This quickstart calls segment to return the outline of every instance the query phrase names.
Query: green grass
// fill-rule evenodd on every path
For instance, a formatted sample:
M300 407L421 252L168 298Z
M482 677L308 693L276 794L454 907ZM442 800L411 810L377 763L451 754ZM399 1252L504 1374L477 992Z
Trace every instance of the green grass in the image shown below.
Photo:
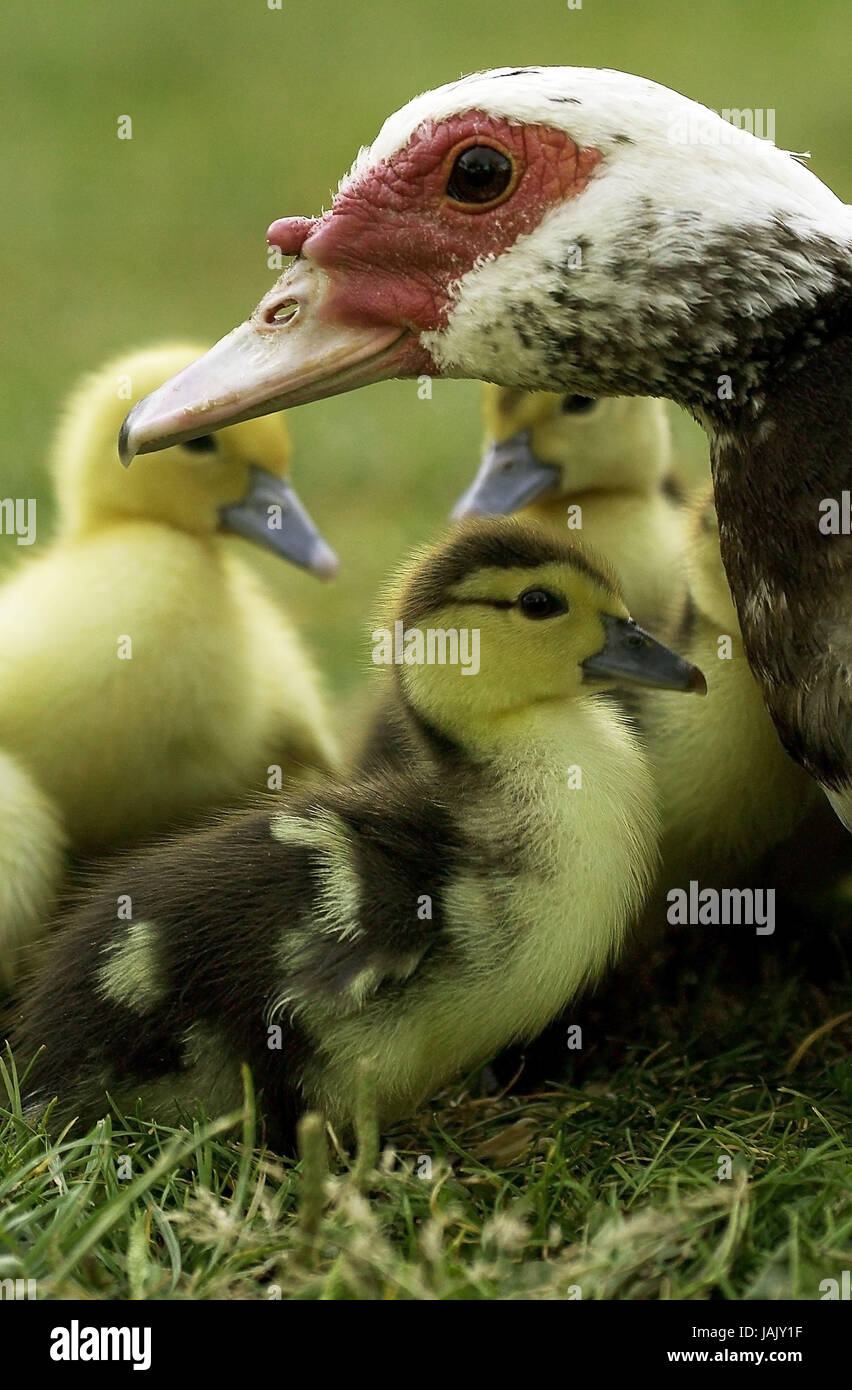
M635 1027L626 1026L604 999L585 1030L592 1043L580 1077L525 1092L485 1095L475 1077L450 1089L414 1122L387 1136L380 1156L367 1095L362 1105L358 1145L347 1155L331 1132L325 1141L318 1120L309 1127L299 1164L258 1148L250 1085L243 1114L169 1130L114 1114L88 1135L32 1133L22 1119L11 1058L2 1070L10 1101L0 1131L0 1277L35 1278L40 1298L331 1299L817 1299L821 1280L840 1277L852 1258L850 1021L839 1012L849 997L849 967L831 964L828 988L791 962L766 972L759 992L725 983L718 970L697 988L688 969L670 989L660 980ZM636 997L623 969L615 997L633 1008ZM832 1018L835 1025L818 1037L814 1030Z
M43 1297L267 1298L275 1285L285 1298L560 1298L577 1283L586 1298L818 1297L818 1283L851 1265L849 1021L816 1039L790 1074L786 1064L809 1034L849 1006L849 972L840 968L818 989L807 965L792 960L758 996L737 975L686 1010L654 980L637 988L635 1027L602 1024L582 1072L533 1096L486 1097L462 1083L397 1135L375 1175L356 1172L334 1148L320 1211L316 1155L309 1172L253 1147L251 1116L172 1132L115 1117L92 1136L29 1134L12 1095L0 1135L0 1277L30 1274ZM118 351L167 336L216 338L244 317L270 282L262 233L273 215L319 210L360 144L412 93L476 67L543 61L623 67L666 82L713 107L775 108L778 143L813 153L812 168L844 197L852 197L846 151L851 108L845 1L686 6L679 0L585 0L581 12L553 0L512 7L476 0L398 6L385 0L269 10L263 0L95 0L64 8L6 0L0 20L7 126L0 158L4 199L0 496L39 497L40 542L52 523L44 463L61 401L77 376ZM367 627L381 581L411 547L436 533L478 454L477 387L448 381L420 402L414 383L394 383L292 412L297 486L344 563L343 582L329 588L259 557L264 575L286 598L320 661L347 725L363 696ZM689 467L703 465L703 437L679 414L675 437ZM20 558L14 542L0 536L0 568ZM116 120L132 115L133 141L116 139ZM734 1159L732 1180L717 1181L717 1159ZM118 1179L117 1157L131 1155L132 1177ZM418 1155L432 1159L432 1180L417 1176ZM697 974L717 969L712 941Z

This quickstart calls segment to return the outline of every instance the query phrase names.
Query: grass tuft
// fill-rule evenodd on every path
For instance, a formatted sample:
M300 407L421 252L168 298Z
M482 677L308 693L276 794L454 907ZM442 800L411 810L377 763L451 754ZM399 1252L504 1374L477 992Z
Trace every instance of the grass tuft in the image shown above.
M593 1040L576 1075L526 1091L487 1096L475 1077L445 1092L432 1109L386 1136L380 1154L370 1068L362 1070L357 1145L347 1152L315 1114L302 1118L296 1162L257 1146L254 1096L247 1076L242 1111L212 1121L197 1119L173 1128L114 1113L85 1135L72 1128L54 1138L23 1120L15 1058L7 1051L0 1070L8 1101L0 1116L0 1277L36 1278L39 1297L102 1299L539 1300L572 1299L819 1299L822 1279L839 1277L852 1260L849 1027L837 1021L851 981L847 973L822 986L789 967L783 988L706 990L685 1003L683 980L669 999L661 987L639 1030L602 1022L584 1029Z

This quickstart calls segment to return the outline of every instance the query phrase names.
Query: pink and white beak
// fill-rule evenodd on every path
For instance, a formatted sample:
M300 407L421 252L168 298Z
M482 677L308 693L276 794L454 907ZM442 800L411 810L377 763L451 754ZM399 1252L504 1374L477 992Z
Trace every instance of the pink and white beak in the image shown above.
M126 467L138 453L156 451L232 424L403 374L407 343L411 336L402 325L372 321L352 322L329 306L333 278L346 272L327 273L307 257L296 259L258 305L249 319L222 339L206 354L142 400L127 414L119 438L119 454ZM283 228L278 244L297 252L313 224L307 219L287 219L270 229L270 240L277 228Z

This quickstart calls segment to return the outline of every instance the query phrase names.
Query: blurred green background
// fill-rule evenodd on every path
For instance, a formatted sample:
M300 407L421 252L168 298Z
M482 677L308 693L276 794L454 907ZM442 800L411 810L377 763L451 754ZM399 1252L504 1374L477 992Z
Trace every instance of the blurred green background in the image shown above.
M680 0L586 0L575 10L563 0L533 0L510 6L474 0L403 4L396 0L327 1L272 10L266 0L83 0L70 5L4 0L0 29L5 110L2 157L3 231L2 437L0 495L43 498L38 538L45 543L50 523L46 461L60 404L77 375L130 346L175 336L214 340L243 319L276 275L267 268L264 230L274 215L319 212L362 143L369 143L385 116L417 92L479 67L533 63L611 66L636 71L679 89L711 107L775 108L777 143L794 151L812 151L812 169L849 201L852 181L845 156L851 112L848 0L722 1L699 7ZM473 383L435 383L432 401L418 401L416 382L391 383L291 412L297 486L343 563L341 579L330 588L260 555L257 561L289 601L337 691L350 691L368 662L364 632L383 578L413 544L433 536L477 461L479 392ZM677 441L685 458L699 467L704 440L689 420L676 416ZM0 537L0 567L21 560L14 538ZM133 117L133 139L116 138L121 115Z

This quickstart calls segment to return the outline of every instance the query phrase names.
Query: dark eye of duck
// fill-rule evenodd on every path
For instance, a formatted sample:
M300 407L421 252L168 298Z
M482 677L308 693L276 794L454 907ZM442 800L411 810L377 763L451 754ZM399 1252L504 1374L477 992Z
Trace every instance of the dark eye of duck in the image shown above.
M513 178L514 169L511 158L501 150L485 145L470 145L459 153L452 166L447 183L446 192L449 198L461 204L476 205L490 204L500 199L508 190Z
M201 453L208 453L216 451L217 445L213 435L204 435L184 442L183 447L189 451Z
M565 613L568 609L567 605L561 597L543 588L534 588L526 591L519 596L517 604L521 612L525 617L533 619L541 619Z
M561 404L561 411L564 413L582 413L591 409L596 403L595 399L580 395L574 394L569 394L563 397Z

